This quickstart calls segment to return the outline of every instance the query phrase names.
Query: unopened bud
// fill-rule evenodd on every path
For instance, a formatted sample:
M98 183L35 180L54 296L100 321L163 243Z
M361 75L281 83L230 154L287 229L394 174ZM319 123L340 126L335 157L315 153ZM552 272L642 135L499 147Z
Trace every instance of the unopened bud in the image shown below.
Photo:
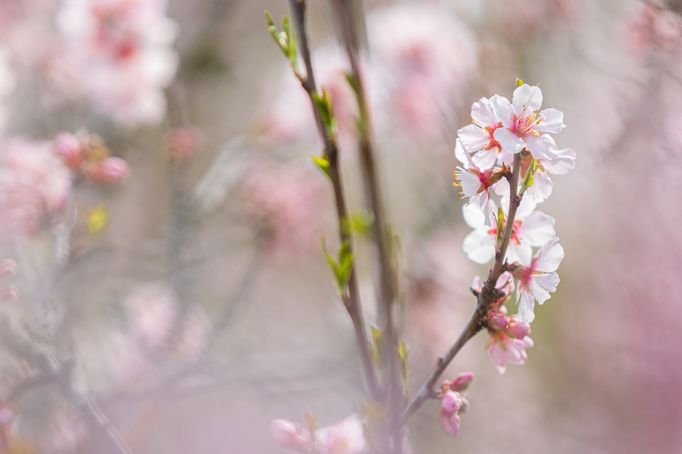
M496 311L492 311L487 314L488 324L489 328L495 331L500 331L504 330L507 326L508 322L508 318L504 313Z
M84 158L83 150L79 140L74 134L68 133L62 133L56 137L53 143L53 149L56 155L60 157L66 166L73 170L78 170L83 162Z
M87 175L92 181L107 184L112 184L120 182L128 176L128 165L123 159L116 157L109 157L99 162L95 163L87 169Z
M471 384L475 377L472 372L465 372L460 374L451 382L450 387L453 391L457 391L460 392L466 390L470 384Z

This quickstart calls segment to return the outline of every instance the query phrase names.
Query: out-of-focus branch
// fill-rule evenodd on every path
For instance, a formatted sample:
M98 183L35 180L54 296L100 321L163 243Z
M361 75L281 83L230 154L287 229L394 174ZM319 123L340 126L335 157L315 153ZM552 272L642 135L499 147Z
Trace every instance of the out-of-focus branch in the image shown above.
M503 237L495 256L495 261L490 271L487 279L480 293L477 293L477 303L476 308L471 318L455 342L445 354L437 360L430 375L403 412L400 419L401 425L405 425L409 419L422 405L428 399L435 396L434 387L446 369L464 345L480 331L484 328L486 314L491 304L498 300L501 295L500 291L496 288L496 283L499 277L505 270L506 265L505 258L511 235L516 212L523 196L517 190L520 172L521 157L519 152L514 158L512 175L509 180L510 188L510 199L508 213Z
M359 151L367 202L373 218L373 236L376 244L380 283L380 313L383 317L385 342L382 355L387 371L388 395L387 409L394 425L402 405L403 395L400 382L400 372L398 364L398 338L394 316L394 307L397 293L395 271L392 264L391 247L388 236L377 168L376 156L372 136L372 127L364 81L364 76L360 62L358 47L359 39L358 30L360 26L354 19L356 16L352 2L345 0L333 0L342 39L351 69L350 78L356 95L359 112Z
M332 183L337 217L338 234L341 244L348 244L352 255L353 249L351 236L344 224L347 222L348 216L339 161L337 144L335 139L325 127L319 111L316 106L315 99L318 95L305 21L306 17L306 0L290 0L290 5L299 42L299 47L305 67L305 76L298 75L302 86L307 94L314 113L319 133L324 145L324 155L329 163L329 176ZM352 321L359 350L366 383L369 392L373 399L378 399L380 395L380 388L375 368L372 363L366 327L360 299L355 267L353 263L347 287L347 294L342 294L345 306Z

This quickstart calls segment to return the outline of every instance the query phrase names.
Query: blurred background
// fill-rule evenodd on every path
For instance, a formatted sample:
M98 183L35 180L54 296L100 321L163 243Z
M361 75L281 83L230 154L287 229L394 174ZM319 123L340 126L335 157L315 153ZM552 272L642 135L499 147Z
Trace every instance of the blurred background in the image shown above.
M279 18L288 13L288 2L250 0L0 0L0 451L11 453L280 453L269 435L272 418L302 419L310 412L325 426L361 410L363 385L350 322L337 295L320 246L321 237L334 249L335 223L330 187L309 160L321 148L307 99L264 26L263 9ZM578 157L575 172L554 180L554 193L541 209L557 219L556 230L566 251L558 292L537 311L528 363L499 375L485 351L485 334L466 345L445 376L471 369L478 377L466 395L471 405L454 440L439 427L437 402L426 403L410 424L412 452L529 453L682 453L681 344L682 192L682 5L679 1L571 0L503 0L365 1L365 66L388 221L400 238L402 325L410 352L410 385L416 389L465 324L476 302L467 289L473 277L488 271L466 260L460 244L469 231L461 216L462 202L452 184L456 130L469 123L470 103L495 93L510 97L517 77L542 88L546 105L563 110L568 128L556 138L560 147L573 147ZM322 0L309 0L309 30L319 84L331 92L338 121L343 169L351 213L362 213L363 203L355 141L353 96L344 79L346 61L338 43L332 8ZM368 323L376 320L372 245L360 236L357 241L361 293Z

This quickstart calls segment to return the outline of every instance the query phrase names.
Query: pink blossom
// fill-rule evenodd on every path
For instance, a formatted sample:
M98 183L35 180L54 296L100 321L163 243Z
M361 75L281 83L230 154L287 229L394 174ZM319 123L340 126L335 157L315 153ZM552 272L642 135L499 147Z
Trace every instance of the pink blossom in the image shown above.
M71 187L71 177L69 171L52 152L49 142L37 142L20 139L15 139L0 144L0 210L3 214L0 224L0 230L15 233L30 234L38 228L43 220L59 216L69 196Z
M129 172L127 163L123 159L116 157L106 157L106 158L98 162L93 163L88 166L85 173L89 179L97 183L110 184L119 183L127 177Z
M400 2L372 11L367 20L373 65L367 72L376 96L374 108L380 128L389 126L392 131L416 139L429 139L440 136L444 124L454 116L459 99L457 97L473 77L478 66L476 41L468 30L446 7L433 4Z
M450 389L458 392L465 391L474 380L475 376L472 372L463 372L458 375L450 384Z
M556 144L550 133L558 133L565 127L563 120L564 115L561 111L551 108L540 110L543 99L542 92L539 87L523 84L514 90L513 97L511 104L506 98L499 97L499 102L494 109L497 118L504 127L497 128L493 135L505 153L516 154L527 148L535 159L550 159L555 156Z
M550 297L550 293L555 291L559 282L559 277L556 271L564 257L564 250L556 239L539 249L530 262L529 266L521 266L513 273L519 282L518 312L521 319L529 323L533 321L534 317L534 308L535 302L542 304Z
M203 134L198 128L192 127L182 127L171 130L166 137L166 147L171 157L178 159L185 159L197 153L202 146L203 138Z
M134 337L155 348L159 348L164 346L178 317L178 303L174 294L171 289L164 285L158 284L147 284L134 289L123 303L131 328Z
M69 0L64 2L58 17L58 24L64 39L64 55L72 72L80 75L75 81L83 93L90 98L99 111L126 125L135 125L141 123L155 123L161 120L166 108L163 90L172 80L177 68L177 56L170 46L177 32L175 24L165 16L166 0Z
M519 208L512 226L512 232L505 259L510 263L518 262L527 265L531 259L533 247L543 246L555 237L554 220L551 216L539 211L533 211L535 204L529 199L523 199ZM474 229L464 240L463 248L468 257L475 262L483 264L491 260L495 255L495 248L497 237L497 208L491 201L491 207L488 211L486 221L486 213L475 205L470 204L463 207L464 218L468 225ZM506 214L506 209L502 212Z
M69 133L61 133L55 139L53 145L54 152L60 157L66 166L73 170L79 170L85 158L83 149L79 139L76 135Z
M276 255L294 252L303 252L319 246L323 193L325 195L324 178L316 173L312 167L301 167L297 165L276 165L272 163L263 162L253 164L247 172L241 187L241 191L247 212L253 220L257 222L272 253Z
M682 39L682 18L677 14L664 8L665 7L661 4L649 1L641 3L638 11L630 18L627 24L628 36L632 50L639 56L644 56L653 50L660 49L666 51L672 51L677 49Z
M491 169L498 162L509 164L511 160L512 154L509 150L503 150L499 142L495 137L495 133L498 129L503 127L499 111L503 109L508 101L499 95L495 95L489 99L483 98L473 103L471 108L472 124L465 126L458 131L458 139L464 150L470 157L473 164L482 169Z
M517 339L509 336L502 331L491 336L487 349L489 354L499 373L502 374L506 371L506 363L520 365L524 364L527 359L526 348L533 347L533 342L531 338L527 336L521 339Z
M271 421L271 435L275 443L282 447L302 452L314 452L322 454L364 454L368 448L365 440L362 420L356 415L352 415L337 423L320 429L311 434L309 429L288 420L278 419Z

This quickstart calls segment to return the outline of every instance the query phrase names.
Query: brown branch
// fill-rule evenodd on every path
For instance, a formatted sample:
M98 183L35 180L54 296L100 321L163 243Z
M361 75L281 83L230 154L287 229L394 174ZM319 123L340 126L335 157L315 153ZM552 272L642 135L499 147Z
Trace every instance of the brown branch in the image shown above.
M350 246L350 252L353 253L352 239L344 224L348 218L348 213L343 188L342 178L338 156L338 148L334 137L330 136L324 125L314 101L314 97L318 94L315 79L305 21L306 15L306 0L290 0L300 50L305 66L305 76L298 75L303 88L307 94L316 120L317 128L324 145L324 154L329 163L329 175L332 183L337 219L339 240L343 243L347 242ZM378 400L380 396L381 391L375 369L372 363L367 333L360 299L355 266L353 266L348 285L348 293L342 297L354 327L355 335L359 350L366 383L369 392L373 399Z
M511 236L513 224L522 196L517 189L519 179L521 158L520 153L514 156L513 172L509 180L510 188L510 200L504 235L499 248L496 253L494 264L482 289L478 294L476 308L471 318L455 342L445 355L439 358L433 368L431 373L416 395L402 413L400 421L403 426L409 419L422 405L427 399L434 396L434 387L446 369L464 345L480 331L484 326L485 317L491 304L498 300L501 295L495 286L498 279L505 269L505 257Z
M351 70L350 75L357 100L359 115L359 150L363 181L368 205L373 218L373 238L376 243L380 285L379 312L383 318L385 343L383 349L383 357L387 368L388 396L387 408L391 419L390 425L395 427L403 399L400 381L400 372L397 360L398 338L395 326L393 309L397 294L395 272L392 263L390 247L377 169L376 156L371 134L372 129L362 67L359 60L358 43L358 24L354 20L355 15L351 4L346 0L334 0L334 5L339 22L341 35Z

